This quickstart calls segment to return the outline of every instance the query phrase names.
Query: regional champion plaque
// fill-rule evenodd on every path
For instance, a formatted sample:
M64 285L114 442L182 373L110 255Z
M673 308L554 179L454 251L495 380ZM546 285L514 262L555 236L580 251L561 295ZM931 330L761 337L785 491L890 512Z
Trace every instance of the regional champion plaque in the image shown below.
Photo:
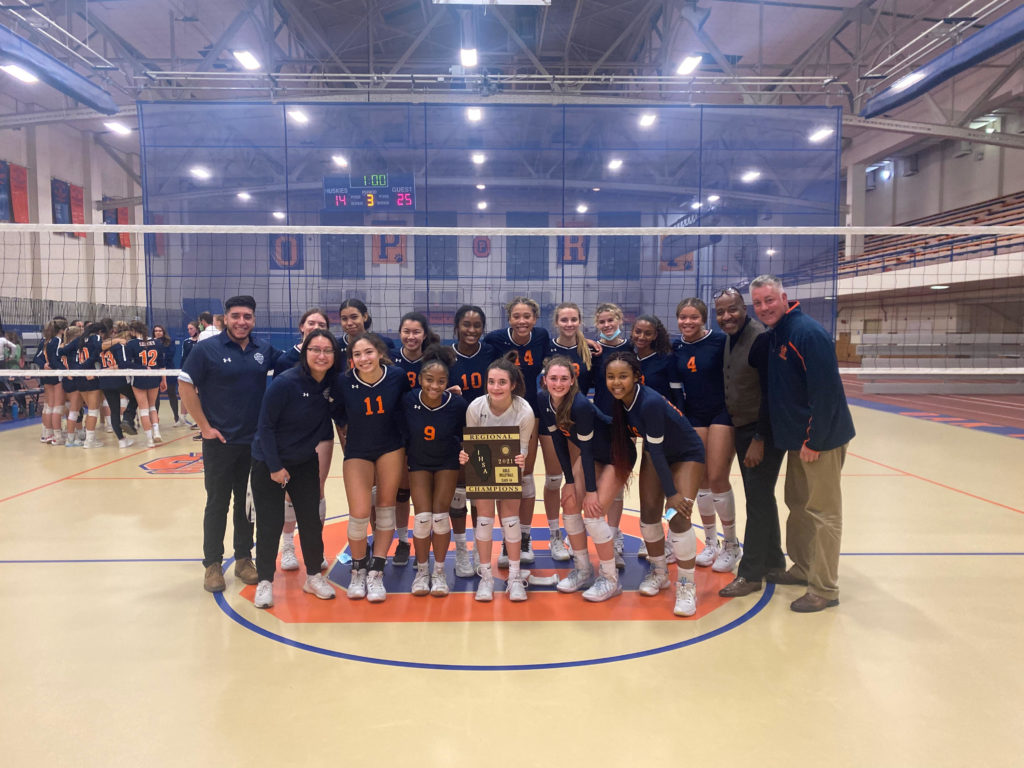
M463 434L463 448L470 457L466 466L466 493L468 498L520 498L522 494L521 469L515 464L515 457L520 451L519 427L465 427Z

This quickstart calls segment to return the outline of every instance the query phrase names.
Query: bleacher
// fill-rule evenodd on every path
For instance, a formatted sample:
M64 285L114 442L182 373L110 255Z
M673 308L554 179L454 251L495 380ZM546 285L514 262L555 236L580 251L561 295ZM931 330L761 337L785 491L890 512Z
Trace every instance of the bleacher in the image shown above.
M840 243L838 269L840 276L848 277L936 263L961 260L1024 250L1024 235L982 236L963 237L950 235L865 236L862 254L849 257L845 252L844 243ZM1024 191L950 211L902 223L906 226L984 225L1024 225Z

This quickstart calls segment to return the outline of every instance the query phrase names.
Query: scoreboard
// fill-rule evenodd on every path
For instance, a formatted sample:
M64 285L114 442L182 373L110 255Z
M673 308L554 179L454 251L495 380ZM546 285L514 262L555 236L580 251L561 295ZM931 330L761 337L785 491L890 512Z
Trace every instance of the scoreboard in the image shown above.
M415 211L415 184L413 174L388 173L387 171L374 171L364 173L326 176L323 180L324 208L328 210L344 210L375 209L405 211Z

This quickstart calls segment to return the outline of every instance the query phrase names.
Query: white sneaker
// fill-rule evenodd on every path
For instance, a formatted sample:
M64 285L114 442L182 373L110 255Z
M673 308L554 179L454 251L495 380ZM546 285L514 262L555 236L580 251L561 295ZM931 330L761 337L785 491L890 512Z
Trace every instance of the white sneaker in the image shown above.
M123 438L118 441L118 448L124 449L134 445L134 440L127 438Z
M154 448L156 444L154 439L152 438L147 438L146 445L147 443L147 448Z
M304 592L315 595L317 598L325 600L329 599L333 599L336 595L334 588L329 584L323 574L317 573L318 574L309 575L302 588Z
M455 576L462 578L468 578L475 575L475 570L471 560L469 551L465 543L456 543L455 560Z
M696 592L695 583L688 582L679 582L677 586L675 606L673 611L675 615L684 617L693 616L696 612Z
M553 533L550 542L550 550L552 559L559 562L565 562L571 560L571 555L565 542L562 537L561 532Z
M416 574L412 583L411 592L414 596L427 596L431 591L431 580L428 563L416 564Z
M477 570L480 580L475 596L475 601L488 602L493 601L494 582L494 578L490 568L486 568L482 566Z
M156 443L163 443L163 439L161 435L155 430L154 429L153 436L153 441Z
M268 608L274 606L273 597L272 582L268 580L260 580L257 586L254 601L255 608Z
M361 569L353 568L350 583L347 589L347 595L349 599L361 599L367 596L367 573L366 569Z
M173 422L172 427L177 428L182 428L187 426L186 422L180 418Z
M705 545L701 552L696 557L696 565L700 567L706 567L710 566L714 563L719 551L718 546L714 542L710 543L705 543Z
M368 572L366 582L366 590L367 600L374 603L386 601L387 594L383 582L383 573L380 571L372 570Z
M104 446L104 442L96 438L91 439L87 439L80 445L84 449L89 449L96 448Z
M530 534L524 532L521 539L520 550L520 562L525 565L529 565L535 563L535 556L532 547Z
M590 583L593 576L593 570L590 568L584 571L573 568L566 577L562 579L557 583L556 588L559 592L566 593L573 593L585 589Z
M431 576L431 583L430 592L432 596L439 597L443 597L448 595L450 590L447 581L443 562L435 565L434 571Z
M527 601L527 593L526 586L528 577L521 575L517 578L508 580L506 586L506 593L510 601L515 602Z
M592 585L582 595L585 600L592 602L603 602L622 593L622 587L618 580L613 582L609 580L603 575L599 575Z
M624 548L621 534L613 540L614 561L616 569L621 570L625 569L625 562L623 554Z
M184 415L181 420L184 422L184 426L191 428L196 426L196 422L188 415Z
M104 431L107 433L113 433L113 430L111 425L108 421L104 427Z
M64 443L65 447L70 448L79 447L83 446L83 443L77 441L74 435L69 434L66 439Z
M650 597L658 595L660 591L670 587L670 582L665 572L658 572L656 569L652 568L642 581L638 588L638 592L642 595Z
M730 572L734 569L741 558L742 550L738 541L727 542L723 547L721 547L712 567L712 571L721 573Z
M293 534L282 533L281 560L281 569L285 571L293 571L299 569L299 563L296 556L294 538Z
M638 559L647 559L648 557L647 545L645 540L641 539L637 553Z
M498 558L497 564L499 568L508 568L509 560L505 544L503 542L501 552Z

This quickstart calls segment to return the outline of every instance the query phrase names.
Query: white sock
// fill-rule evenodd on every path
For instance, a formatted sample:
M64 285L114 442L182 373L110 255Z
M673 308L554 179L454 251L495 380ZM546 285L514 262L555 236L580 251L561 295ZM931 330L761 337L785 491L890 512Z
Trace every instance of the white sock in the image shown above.
M458 548L465 548L467 540L467 536L465 532L461 533L453 533L453 538Z
M399 541L403 542L408 543L409 539L408 534L408 527L397 527L396 531Z
M602 576L612 583L616 583L618 579L618 573L616 568L614 559L605 561L605 560L600 561L600 571Z
M560 537L560 528L559 523L557 519L553 520L548 520L548 526L553 538Z
M577 570L584 572L591 570L591 565L589 559L589 554L587 550L578 551L574 549L573 553L575 566Z
M151 429L147 429L149 430L144 430L144 433L148 441L152 442L153 440L153 430Z

